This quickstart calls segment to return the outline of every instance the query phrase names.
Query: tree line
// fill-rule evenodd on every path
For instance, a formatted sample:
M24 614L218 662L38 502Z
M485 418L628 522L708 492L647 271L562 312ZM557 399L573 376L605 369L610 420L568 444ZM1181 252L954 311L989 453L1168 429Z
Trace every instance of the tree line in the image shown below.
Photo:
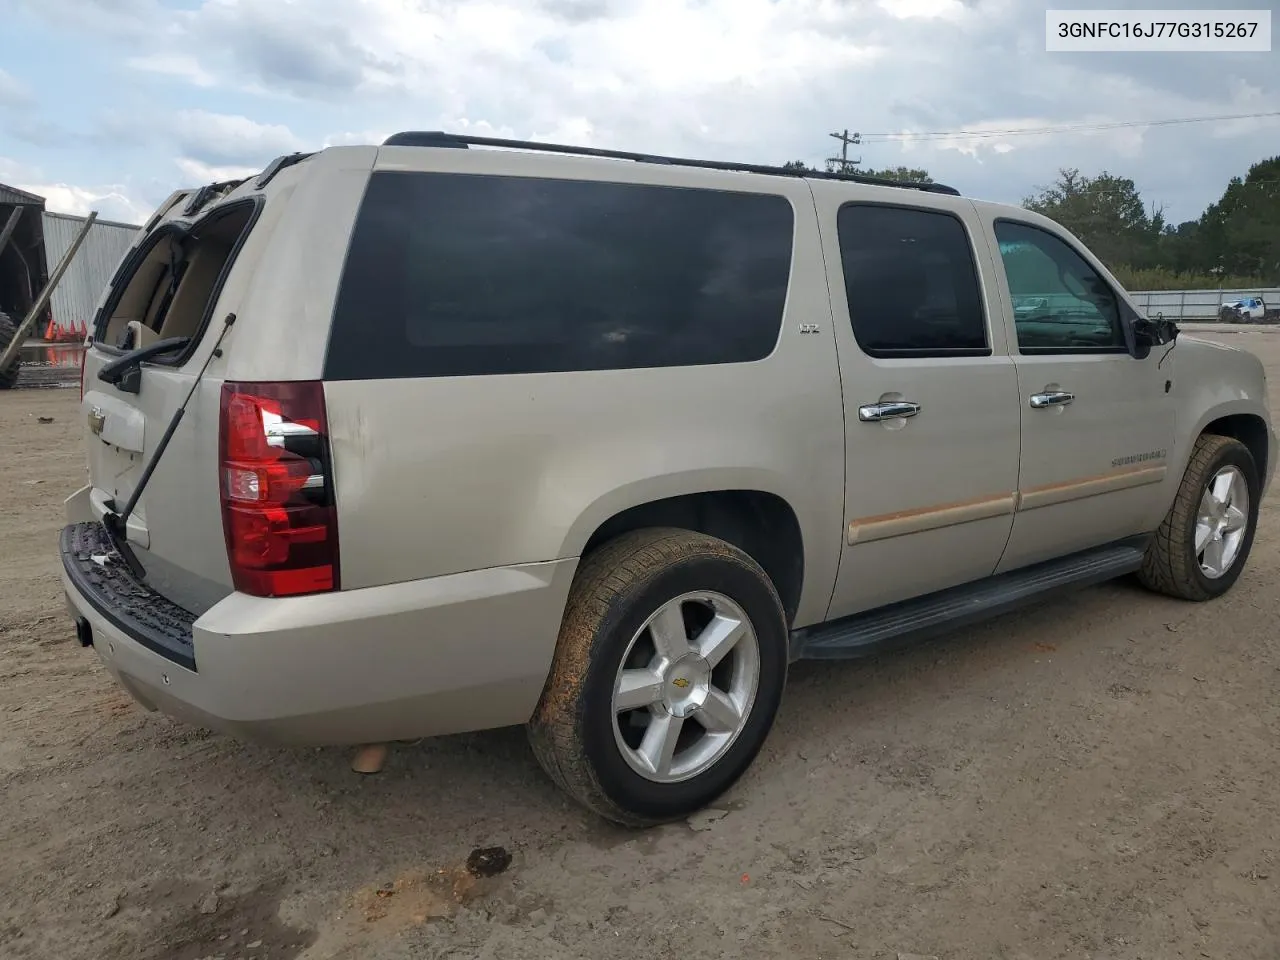
M1136 290L1280 287L1280 155L1252 165L1245 177L1232 177L1221 196L1196 219L1174 224L1167 222L1162 207L1146 205L1134 181L1105 171L1091 177L1074 168L1060 169L1054 183L1023 199L1022 206L1055 219L1082 240L1128 289ZM897 168L857 170L859 174L890 179L933 182L924 169ZM785 164L788 169L811 170L802 160Z

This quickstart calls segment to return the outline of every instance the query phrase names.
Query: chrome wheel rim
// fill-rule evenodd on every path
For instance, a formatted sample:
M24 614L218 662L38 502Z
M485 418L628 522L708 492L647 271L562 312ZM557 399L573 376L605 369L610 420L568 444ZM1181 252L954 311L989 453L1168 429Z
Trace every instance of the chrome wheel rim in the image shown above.
M1209 579L1218 579L1230 571L1239 556L1247 531L1250 505L1248 486L1242 471L1234 465L1228 465L1219 470L1206 486L1201 498L1196 517L1194 548L1201 572Z
M663 604L632 637L615 679L611 712L615 741L629 768L647 780L665 783L684 781L703 773L721 759L739 737L751 714L760 678L759 641L753 626L741 607L723 594L702 591L683 594Z

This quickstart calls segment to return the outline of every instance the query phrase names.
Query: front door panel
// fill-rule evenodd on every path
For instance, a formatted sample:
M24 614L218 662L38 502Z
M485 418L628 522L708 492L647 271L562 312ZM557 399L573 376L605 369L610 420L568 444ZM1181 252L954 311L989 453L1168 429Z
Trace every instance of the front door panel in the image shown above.
M1160 350L1139 361L1129 354L1122 322L1120 298L1102 275L1071 242L1046 226L1001 219L986 224L1002 263L1003 298L1009 305L1022 412L1019 508L999 572L1150 531L1158 526L1164 506L1174 422Z

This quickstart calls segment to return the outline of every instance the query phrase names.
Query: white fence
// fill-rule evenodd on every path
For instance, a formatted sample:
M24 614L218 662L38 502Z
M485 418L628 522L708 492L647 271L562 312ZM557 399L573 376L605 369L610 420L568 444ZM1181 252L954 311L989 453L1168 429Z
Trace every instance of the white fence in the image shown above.
M1137 306L1148 316L1162 314L1167 320L1216 320L1223 304L1242 297L1262 297L1269 311L1280 308L1280 287L1235 290L1227 288L1211 290L1129 291Z

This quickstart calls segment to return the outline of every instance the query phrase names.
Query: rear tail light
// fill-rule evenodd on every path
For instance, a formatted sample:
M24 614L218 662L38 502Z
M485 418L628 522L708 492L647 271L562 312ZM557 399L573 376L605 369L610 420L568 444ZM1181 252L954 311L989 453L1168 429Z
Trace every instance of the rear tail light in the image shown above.
M221 397L220 432L221 493L224 529L234 588L255 596L286 596L336 590L339 585L338 537L326 414L322 382L307 381L280 383L223 383Z

